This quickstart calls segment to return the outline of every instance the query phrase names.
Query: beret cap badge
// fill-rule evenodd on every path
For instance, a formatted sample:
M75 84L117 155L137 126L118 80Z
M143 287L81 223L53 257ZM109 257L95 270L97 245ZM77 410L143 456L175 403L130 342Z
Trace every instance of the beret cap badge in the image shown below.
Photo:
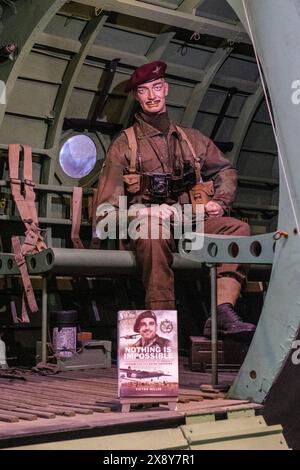
M152 81L165 76L167 66L165 62L159 61L155 61L153 62L144 64L136 69L131 76L126 85L125 90L127 92L134 90L140 85L144 83Z

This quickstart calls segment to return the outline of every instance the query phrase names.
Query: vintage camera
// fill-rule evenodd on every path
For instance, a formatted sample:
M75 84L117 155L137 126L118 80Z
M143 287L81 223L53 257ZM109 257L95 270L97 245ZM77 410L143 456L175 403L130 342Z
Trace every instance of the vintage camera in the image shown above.
M143 175L145 175L148 181L148 189L147 193L152 199L161 201L169 197L171 189L171 173L147 173Z

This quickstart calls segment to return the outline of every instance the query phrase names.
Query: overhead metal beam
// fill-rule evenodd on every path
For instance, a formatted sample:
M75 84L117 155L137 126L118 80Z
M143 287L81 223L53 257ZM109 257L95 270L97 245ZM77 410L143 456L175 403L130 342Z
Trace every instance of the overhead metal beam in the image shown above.
M194 14L195 10L201 6L206 0L183 0L183 2L178 6L177 11Z
M121 57L121 63L135 67L143 64L147 62L146 57L137 55L112 48L109 48L94 44L91 48L88 55L93 58L98 58L104 60L111 60L112 57ZM60 36L55 36L43 33L39 36L38 44L45 46L72 53L77 53L80 49L80 42L75 40L66 39ZM234 77L219 76L214 78L214 84L226 88L236 87L240 91L246 93L254 93L257 89L257 84L254 82ZM185 66L168 62L168 74L181 78L201 82L204 78L204 71L189 66Z
M173 10L175 10L177 9L177 5L178 4L169 2L166 0L141 0L144 2L150 4L155 5Z
M193 31L196 31L201 33L246 43L250 43L249 37L241 25L234 25L194 15L176 10L172 10L138 1L134 0L81 0L81 3L87 4L106 11L111 11L152 21Z
M198 111L206 93L210 86L213 81L216 74L233 49L232 45L225 48L217 49L215 53L212 56L204 72L204 77L202 81L196 85L192 93L188 104L186 108L183 116L181 122L182 126L193 126Z
M175 31L170 31L172 32L166 32L160 33L157 37L153 42L146 55L147 59L149 62L160 59L164 53L168 46L170 42L174 37L175 35Z

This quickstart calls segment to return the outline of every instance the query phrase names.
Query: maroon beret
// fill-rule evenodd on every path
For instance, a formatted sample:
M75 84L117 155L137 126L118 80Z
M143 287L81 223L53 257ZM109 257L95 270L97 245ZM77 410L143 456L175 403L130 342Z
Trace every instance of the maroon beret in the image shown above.
M164 76L167 66L167 64L161 61L155 61L150 63L145 64L139 67L135 70L126 84L125 91L128 92L137 88L137 86L146 82L155 80Z
M140 322L145 318L153 318L156 324L157 322L156 316L154 312L150 310L148 310L140 313L136 319L133 330L135 331L133 332L139 332L140 326Z

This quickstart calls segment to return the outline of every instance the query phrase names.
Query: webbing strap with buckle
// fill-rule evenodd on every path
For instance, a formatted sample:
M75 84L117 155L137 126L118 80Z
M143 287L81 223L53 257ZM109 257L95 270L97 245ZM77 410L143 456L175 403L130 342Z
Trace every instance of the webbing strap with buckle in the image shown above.
M125 133L128 141L128 143L130 154L130 164L129 171L131 174L136 173L137 150L137 142L135 132L133 126L130 127L124 130Z
M41 251L47 247L43 237L41 236L35 204L34 182L32 180L32 154L30 145L10 144L8 155L10 180L12 196L20 215L20 216L26 227L25 240L22 247L18 237L12 236L12 247L15 254L15 261L19 267L24 289L24 293L22 301L22 322L29 322L25 301L25 295L31 312L37 312L38 308L27 268L25 257L26 253L36 253ZM19 170L20 150L23 150L23 156L24 196L21 192L21 181L19 178Z
M191 143L186 134L182 128L178 126L175 126L182 140L186 142L193 157L195 162L195 167L197 182L198 182L202 181L201 174L201 169L200 162L197 156L196 155L194 148Z
M29 322L29 318L27 312L24 295L25 295L29 306L32 313L38 312L38 308L32 286L28 272L26 263L25 256L22 251L22 248L18 236L13 236L11 240L14 253L15 253L15 260L19 268L21 274L24 290L22 301L22 322Z
M30 240L31 238L34 242L34 252L38 252L41 251L47 247L40 233L40 229L38 226L38 218L35 203L35 195L34 188L35 184L32 180L32 155L31 148L29 145L9 144L9 170L12 195L18 209L21 218L24 223L27 230L25 244L29 244L28 252L30 252L33 244ZM20 151L23 147L24 161L23 169L24 181L24 196L21 192L21 181L19 178L19 167Z

